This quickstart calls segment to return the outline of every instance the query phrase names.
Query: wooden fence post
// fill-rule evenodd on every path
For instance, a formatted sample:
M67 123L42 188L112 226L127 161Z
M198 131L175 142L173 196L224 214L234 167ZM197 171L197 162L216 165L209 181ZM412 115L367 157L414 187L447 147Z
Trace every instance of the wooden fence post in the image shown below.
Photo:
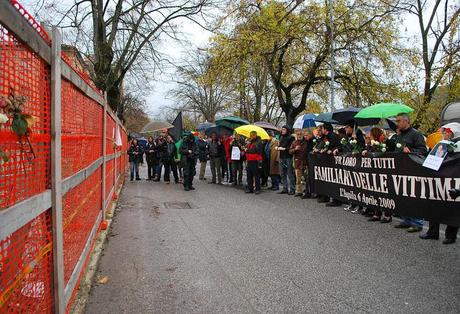
M64 278L63 247L63 223L62 200L61 137L61 44L62 40L61 35L56 27L52 27L51 73L51 167L51 188L52 210L53 251L53 268L55 313L59 314L65 313Z

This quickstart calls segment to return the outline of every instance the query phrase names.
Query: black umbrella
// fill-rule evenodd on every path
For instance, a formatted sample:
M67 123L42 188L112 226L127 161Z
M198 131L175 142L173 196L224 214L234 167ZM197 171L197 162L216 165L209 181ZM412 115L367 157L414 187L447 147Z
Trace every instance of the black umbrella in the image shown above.
M350 107L346 108L345 108L337 110L332 113L332 119L338 122L338 124L344 125L345 124L349 121L353 119L356 114L361 110L360 108Z
M205 134L209 137L212 133L216 133L218 137L219 136L227 135L231 135L233 134L233 130L227 127L223 126L215 126L205 130Z

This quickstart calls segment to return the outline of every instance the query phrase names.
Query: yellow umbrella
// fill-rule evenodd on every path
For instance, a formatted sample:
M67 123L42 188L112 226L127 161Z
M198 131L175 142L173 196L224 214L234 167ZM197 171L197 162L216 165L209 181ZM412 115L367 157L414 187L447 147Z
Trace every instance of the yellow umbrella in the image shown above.
M438 132L433 133L429 135L428 136L426 139L426 145L431 149L439 142L442 140L443 140L443 136L441 132L438 131Z
M250 137L250 133L253 131L257 132L257 134L262 140L266 140L270 139L270 138L267 132L262 128L258 126L254 125L245 125L238 127L234 130L235 132L248 138Z

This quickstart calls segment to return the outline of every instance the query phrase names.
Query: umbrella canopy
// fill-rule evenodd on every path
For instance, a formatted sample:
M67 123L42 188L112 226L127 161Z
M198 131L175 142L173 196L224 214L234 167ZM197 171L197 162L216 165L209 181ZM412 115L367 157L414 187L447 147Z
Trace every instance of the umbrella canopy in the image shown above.
M164 121L151 121L145 125L140 133L151 133L164 129L169 129L174 127L171 123Z
M318 122L334 124L338 124L338 122L332 118L333 113L332 112L328 112L326 113L322 113L317 116L316 115L315 121Z
M256 125L263 128L263 129L268 130L279 131L279 128L267 122L262 121L253 122L255 123L253 124Z
M379 103L374 105L364 108L355 115L353 119L372 118L380 118L380 119L393 117L399 114L404 113L409 113L413 111L413 109L406 105L399 103Z
M235 129L235 132L248 138L250 137L250 134L252 131L256 131L258 136L263 140L269 140L270 138L267 132L262 128L256 125L244 125Z
M233 129L223 126L215 126L205 130L205 134L209 137L212 133L216 133L218 137L219 136L228 135L232 135L233 133Z
M347 107L349 108L345 108L337 110L332 113L332 119L343 125L351 121L355 116L361 109L360 108L352 107Z
M223 126L232 129L232 130L240 126L249 124L249 121L243 119L235 116L229 116L227 117L221 118L216 120L216 125L219 126Z
M216 126L216 124L208 122L204 122L199 124L198 125L196 128L197 131L205 131L209 128Z
M460 136L460 123L456 122L453 122L446 124L441 127L444 129L450 129L452 132L455 138Z
M306 114L299 116L294 123L293 128L296 129L302 129L316 127L317 125L315 121L315 119L317 115L315 114Z

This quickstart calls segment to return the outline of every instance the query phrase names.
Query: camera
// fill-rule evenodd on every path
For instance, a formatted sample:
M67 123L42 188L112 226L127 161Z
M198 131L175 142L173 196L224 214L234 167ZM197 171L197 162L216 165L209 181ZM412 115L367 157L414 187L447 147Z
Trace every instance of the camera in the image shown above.
M459 197L460 195L460 189L451 189L450 191L449 189L449 194L451 198L455 199Z

